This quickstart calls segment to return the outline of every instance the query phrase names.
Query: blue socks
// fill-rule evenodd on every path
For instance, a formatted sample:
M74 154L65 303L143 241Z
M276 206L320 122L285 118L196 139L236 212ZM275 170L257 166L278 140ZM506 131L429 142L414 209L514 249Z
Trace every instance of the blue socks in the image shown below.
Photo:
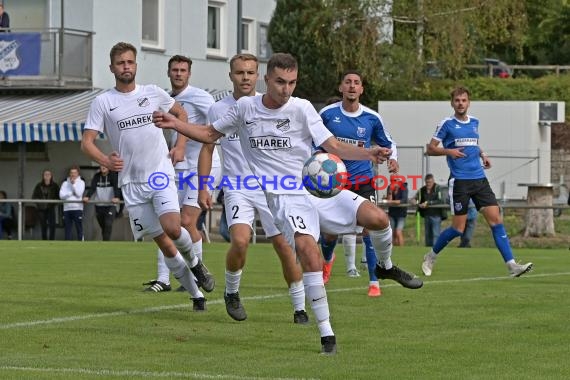
M448 228L441 232L441 233L434 245L432 249L435 254L437 254L446 247L448 243L458 236L462 235L462 233L454 228L452 227L448 227Z
M367 261L367 265L369 276L370 281L378 281L378 280L375 274L375 269L377 261L376 253L369 235L365 235L367 236L362 236L363 241L365 245L365 253Z
M332 241L325 241L323 237L323 236L320 237L322 254L324 258L325 262L330 262L332 259L334 251L335 248L337 243L337 239L336 239Z
M511 247L510 242L503 224L498 224L491 227L493 237L495 241L496 246L500 252L505 262L512 260L514 260Z

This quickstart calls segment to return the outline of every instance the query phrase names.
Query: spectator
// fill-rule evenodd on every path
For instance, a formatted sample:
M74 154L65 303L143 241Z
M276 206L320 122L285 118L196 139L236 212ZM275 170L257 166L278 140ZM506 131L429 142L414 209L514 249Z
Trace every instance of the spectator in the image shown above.
M56 215L55 211L58 204L52 203L36 203L37 214L40 222L42 237L43 240L54 240L55 238ZM35 187L32 194L32 199L53 200L59 200L59 193L60 189L53 179L53 174L51 170L45 169L42 174L42 179Z
M460 243L458 247L463 248L471 248L470 242L473 236L474 231L476 227L477 222L478 212L474 203L471 199L468 205L467 219L465 229L460 239Z
M12 230L14 222L14 211L13 206L9 203L0 203L0 240L3 239L3 234L6 230L8 240L12 240ZM0 199L7 199L7 194L4 190L0 190Z
M83 198L83 202L88 202L95 193L94 200L101 202L95 204L96 219L101 229L103 241L109 241L111 236L113 222L117 211L116 206L120 201L120 190L118 186L118 173L109 171L107 167L101 165L99 170L93 177L90 187Z
M77 236L77 240L84 241L83 232L83 227L82 223L83 215L83 208L82 197L85 190L85 182L81 179L78 166L72 166L69 171L69 177L61 184L59 195L61 200L72 201L81 201L79 202L74 202L64 203L63 208L63 214L65 233L65 240L72 240L72 227L75 225Z
M389 205L388 213L393 232L393 246L404 246L404 238L403 231L405 224L405 219L407 215L407 207L400 206L400 204L407 203L408 199L408 185L406 182L402 182L400 178L395 177L393 181L388 188L387 200Z
M425 246L432 247L439 236L441 228L441 222L447 212L442 208L433 207L431 206L442 204L444 203L439 185L436 184L432 174L427 174L424 179L425 185L418 191L416 196L417 198L418 211L421 217L424 218L425 236Z
M9 32L8 28L10 28L10 19L8 13L4 11L4 6L2 2L0 2L0 32Z

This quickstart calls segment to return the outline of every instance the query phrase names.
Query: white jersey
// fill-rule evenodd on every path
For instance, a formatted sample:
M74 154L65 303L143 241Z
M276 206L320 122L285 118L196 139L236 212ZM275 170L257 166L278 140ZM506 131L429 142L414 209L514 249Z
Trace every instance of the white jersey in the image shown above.
M204 125L208 123L208 112L210 108L215 102L211 94L204 90L192 86L188 86L183 91L178 94L173 96L176 101L182 105L187 113L189 123L200 124ZM196 171L198 162L199 153L203 143L188 138L186 145L185 154L185 160L176 164L174 169L182 169L192 171ZM215 149L212 159L212 167L218 167L221 165L219 155ZM171 147L175 145L178 135L174 130L171 136Z
M279 194L307 194L302 184L302 168L304 163L311 155L313 141L316 146L321 145L324 141L333 136L324 125L321 118L309 101L292 96L286 104L277 109L268 109L262 103L262 95L251 97L242 97L236 103L222 118L213 123L214 128L228 137L237 132L245 159L262 188L268 193Z
M119 172L119 186L131 183L147 183L152 173L161 172L174 180L174 170L169 155L169 151L162 130L156 127L152 121L152 112L159 110L167 113L173 106L175 101L163 90L155 85L136 85L135 89L128 93L122 93L113 88L96 97L92 103L87 118L85 128L106 133L112 147L124 161L123 170Z
M240 187L240 182L237 178L243 179L248 176L254 176L242 152L239 136L237 132L219 139L223 157L222 170L222 174L224 178L224 183L228 184L227 189L231 190ZM233 95L228 95L214 104L209 111L208 118L210 122L221 119L237 102Z

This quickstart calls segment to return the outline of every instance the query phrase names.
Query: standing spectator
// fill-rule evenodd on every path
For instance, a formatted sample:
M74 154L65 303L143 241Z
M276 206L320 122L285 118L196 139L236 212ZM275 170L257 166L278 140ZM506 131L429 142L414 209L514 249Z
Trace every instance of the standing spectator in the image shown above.
M444 216L445 210L444 208L431 207L433 206L445 203L443 201L440 187L436 184L432 174L427 174L424 179L425 185L418 190L417 197L418 211L421 217L424 218L425 236L425 246L432 247L439 236L441 228L441 222Z
M11 240L12 238L12 230L14 219L14 213L13 206L9 203L0 203L0 241L3 237L4 230L6 231L8 239ZM7 193L1 189L0 194L0 199L7 199Z
M463 248L471 248L470 242L473 236L474 231L476 227L478 214L476 207L472 200L470 200L468 208L466 225L463 233L460 239L460 243L458 247Z
M8 28L10 28L10 18L7 12L4 11L4 5L1 1L0 4L0 32L9 32Z
M116 172L112 172L106 167L101 165L99 170L93 177L90 187L83 198L83 202L88 202L95 193L95 200L105 203L96 203L95 206L96 219L101 229L103 241L109 241L111 236L113 223L116 213L116 205L120 200L120 190L118 186L118 176ZM114 204L109 204L111 202Z
M402 182L399 177L394 177L394 180L388 188L387 201L391 205L388 210L388 214L390 218L390 222L393 232L393 246L404 246L404 238L403 231L405 224L405 219L407 215L407 207L399 205L408 202L408 186L406 182Z
M40 222L42 237L43 240L55 240L56 211L57 204L53 203L37 203L36 205L38 218ZM32 194L32 199L53 200L59 200L59 193L60 189L58 184L54 182L52 170L45 169L42 174L42 179L35 187Z
M66 202L63 206L63 214L65 233L65 240L72 240L72 228L74 224L77 235L77 240L82 241L83 239L83 226L82 222L83 216L83 202ZM78 166L74 165L69 169L69 176L61 185L59 193L60 199L68 201L82 201L82 197L85 190L85 182L81 179Z

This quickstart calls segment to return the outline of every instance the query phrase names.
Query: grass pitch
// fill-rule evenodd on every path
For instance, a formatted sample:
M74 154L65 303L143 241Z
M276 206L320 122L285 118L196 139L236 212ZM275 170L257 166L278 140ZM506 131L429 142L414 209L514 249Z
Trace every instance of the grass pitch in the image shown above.
M249 319L236 323L226 314L223 297L226 243L204 244L205 262L217 278L217 288L208 295L207 313L193 313L187 293L144 293L142 283L156 276L156 249L153 243L4 241L0 245L0 379L146 379L150 378L235 379L561 379L570 379L570 252L566 249L516 250L518 259L535 262L535 271L518 279L509 278L498 251L485 248L463 249L450 248L442 253L430 278L426 278L423 289L407 290L390 281L384 282L382 298L367 298L367 275L354 280L346 276L341 247L327 288L333 327L337 336L338 354L331 357L319 355L320 341L313 314L309 309L310 325L301 327L292 323L293 313L278 261L269 244L251 245L240 291ZM401 267L419 274L425 247L396 247L392 260Z

